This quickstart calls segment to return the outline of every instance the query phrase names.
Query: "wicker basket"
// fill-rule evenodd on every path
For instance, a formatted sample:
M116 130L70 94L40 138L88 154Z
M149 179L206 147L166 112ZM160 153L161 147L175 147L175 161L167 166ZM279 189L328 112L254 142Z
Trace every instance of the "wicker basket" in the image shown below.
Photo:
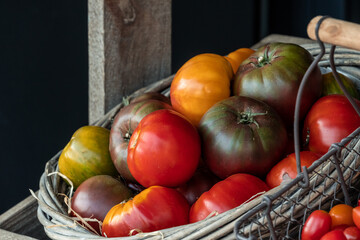
M360 148L360 128L342 142L350 142L346 148L332 149L309 168L309 185L304 187L299 177L288 184L284 184L265 193L265 197L260 197L231 210L199 222L149 233L141 233L134 236L117 238L113 239L230 239L240 238L250 233L257 238L265 239L269 237L272 231L279 236L289 239L296 239L305 217L313 208L328 208L336 202L344 202L338 178L338 172L333 162L336 161L337 156L340 160L340 167L348 187L354 200L357 200L360 194L360 180L359 176L360 160L359 156ZM93 234L67 215L67 207L64 203L64 194L68 195L70 191L69 186L56 174L50 174L59 170L57 164L61 151L46 163L44 172L40 180L40 189L38 195L38 219L44 227L46 234L52 239L66 240L73 239L99 239L104 237ZM360 52L338 47L335 57L335 62L338 71L348 76L357 83L360 90L360 69L356 66L360 66ZM170 76L147 87L140 89L129 96L130 99L147 92L157 91L169 96L169 89L173 76ZM110 129L114 117L124 105L121 103L92 125L102 126ZM318 55L320 50L318 44L304 44L303 46L314 56ZM319 64L324 71L330 65L326 54ZM272 224L268 225L269 219Z

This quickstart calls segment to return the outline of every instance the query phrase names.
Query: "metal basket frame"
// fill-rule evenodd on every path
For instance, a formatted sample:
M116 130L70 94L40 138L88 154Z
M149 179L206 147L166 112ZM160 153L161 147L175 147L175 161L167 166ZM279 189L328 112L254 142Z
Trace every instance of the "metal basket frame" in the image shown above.
M306 219L311 212L316 209L329 209L334 205L338 203L344 203L349 205L357 203L360 195L360 179L358 179L360 174L360 127L347 137L340 142L332 144L328 152L315 162L308 168L305 167L301 168L300 159L300 139L299 120L300 104L305 85L311 72L317 67L324 56L326 52L324 43L320 39L319 34L320 24L329 16L323 16L317 23L315 30L316 39L321 50L308 69L304 76L300 85L296 101L294 117L294 142L297 170L298 174L296 178L286 184L281 185L278 191L272 194L267 194L262 197L262 202L239 218L235 223L234 232L238 240L271 239L301 239L301 231ZM331 45L328 58L333 75L344 94L357 112L360 116L360 109L346 89L339 77L335 61L335 45ZM351 198L349 193L351 190L352 193ZM326 171L323 169L331 169Z

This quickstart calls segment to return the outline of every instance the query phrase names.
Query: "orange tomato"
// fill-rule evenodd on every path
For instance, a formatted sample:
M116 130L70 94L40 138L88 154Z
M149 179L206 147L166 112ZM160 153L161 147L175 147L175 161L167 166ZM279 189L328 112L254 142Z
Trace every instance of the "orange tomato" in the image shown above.
M354 224L352 213L353 211L353 207L345 204L339 204L332 207L329 212L330 215L332 220L332 228L341 225L353 226Z
M230 97L230 83L234 75L231 64L222 56L216 54L204 53L196 56L187 61L177 72L171 84L170 91L170 95L171 103L174 109L182 114L189 119L194 126L198 126L201 118L206 111L216 103L219 101Z
M230 53L226 56L224 57L231 63L233 70L234 74L236 74L238 68L243 61L248 58L251 54L255 52L255 50L248 48L240 48Z
M353 208L352 213L353 220L355 225L359 228L360 228L360 206L355 206L357 207Z

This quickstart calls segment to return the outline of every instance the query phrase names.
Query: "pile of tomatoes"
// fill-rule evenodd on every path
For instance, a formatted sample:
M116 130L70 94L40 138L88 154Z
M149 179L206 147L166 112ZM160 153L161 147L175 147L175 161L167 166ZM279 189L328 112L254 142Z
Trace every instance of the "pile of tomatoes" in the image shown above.
M59 158L59 169L72 183L76 190L72 200L72 215L86 219L93 218L102 224L92 221L86 223L87 227L107 237L127 236L196 222L236 207L253 197L281 184L282 180L296 177L296 162L293 150L292 126L297 92L303 76L313 60L309 52L298 45L282 43L270 43L257 50L241 48L224 57L216 54L200 54L187 61L177 72L170 86L170 99L159 93L146 93L133 99L117 113L113 120L110 130L101 127L85 126L76 131ZM334 93L333 86L324 94L324 80L319 68L315 68L306 84L300 108L300 119L303 124L303 147L300 156L302 166L309 166L329 149L331 144L339 141L360 126L360 118L344 96ZM355 88L350 81L347 87L351 89Z
M307 219L303 227L301 235L301 240L360 240L360 206L353 207L349 205L343 204L339 204L332 207L329 212L322 210L316 210L311 213Z

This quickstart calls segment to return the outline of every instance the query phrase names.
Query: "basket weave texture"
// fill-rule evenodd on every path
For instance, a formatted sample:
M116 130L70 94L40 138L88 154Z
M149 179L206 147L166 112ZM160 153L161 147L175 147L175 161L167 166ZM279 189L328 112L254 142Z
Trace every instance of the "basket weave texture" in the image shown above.
M299 233L306 217L314 209L328 209L335 204L345 202L343 197L334 162L339 159L340 165L348 190L353 201L357 201L360 196L360 140L360 128L343 140L343 144L351 142L344 147L337 149L332 149L309 168L309 186L302 189L300 180L297 178L265 193L264 196L276 196L269 208L264 206L263 197L259 197L234 209L199 222L148 233L141 233L134 236L117 238L113 239L235 239L234 226L239 218L250 212L254 213L243 221L238 230L241 234L254 236L259 239L268 239L270 234L268 223L267 212L270 217L276 233L279 238L294 239L299 239ZM45 172L41 175L38 196L38 219L44 227L46 234L52 239L66 240L77 239L103 239L103 237L94 234L79 224L72 218L68 216L68 208L64 203L64 194L69 196L71 189L59 175L50 173L58 172L58 160L61 151L46 163ZM338 72L345 74L356 83L360 90L360 52L339 47L335 53L335 62ZM173 76L171 76L139 90L129 96L129 100L146 92L160 92L169 97L169 89ZM93 124L110 129L114 117L124 105L120 103L103 117ZM301 45L314 56L318 55L320 50L317 44L305 44ZM318 65L324 69L329 68L329 57L326 53ZM327 53L330 47L326 46Z

